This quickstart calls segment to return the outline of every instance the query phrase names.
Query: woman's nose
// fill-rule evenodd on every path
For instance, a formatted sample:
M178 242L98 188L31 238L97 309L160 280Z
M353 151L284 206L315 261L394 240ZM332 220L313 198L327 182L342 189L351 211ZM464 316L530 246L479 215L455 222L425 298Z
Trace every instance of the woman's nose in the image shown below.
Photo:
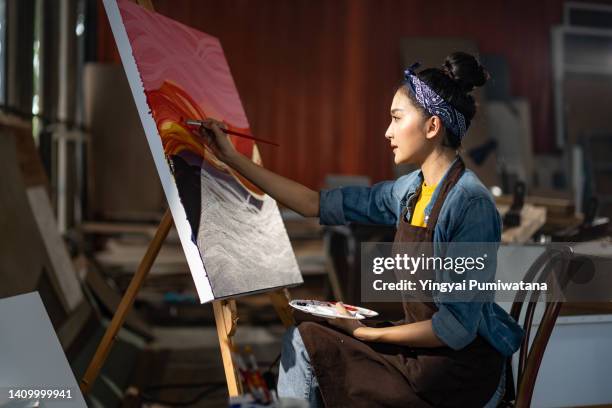
M391 140L393 137L393 135L391 131L391 126L389 126L385 133L385 138L389 140Z

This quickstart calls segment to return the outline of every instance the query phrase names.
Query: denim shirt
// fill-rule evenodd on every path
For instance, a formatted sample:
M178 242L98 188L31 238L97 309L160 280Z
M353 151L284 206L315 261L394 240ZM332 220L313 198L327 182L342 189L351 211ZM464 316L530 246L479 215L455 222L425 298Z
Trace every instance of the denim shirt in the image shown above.
M422 171L417 170L394 181L386 181L378 183L371 187L344 187L328 190L322 190L320 194L320 223L324 225L341 225L351 221L372 224L397 225L403 209L415 198L415 193L423 181ZM511 356L519 347L524 331L500 306L493 302L447 302L435 300L439 310L432 317L433 331L440 340L453 349L458 350L468 346L479 334L504 356ZM467 169L447 194L434 229L434 242L500 242L502 226L501 220L493 199L489 192L472 171ZM448 169L425 210L426 223L448 172ZM405 219L410 220L409 208Z

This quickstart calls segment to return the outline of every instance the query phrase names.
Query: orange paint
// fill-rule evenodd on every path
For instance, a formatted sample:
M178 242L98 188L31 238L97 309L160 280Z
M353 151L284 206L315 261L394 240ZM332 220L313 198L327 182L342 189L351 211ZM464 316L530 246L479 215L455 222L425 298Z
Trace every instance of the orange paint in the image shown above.
M211 148L204 141L197 130L191 128L184 123L183 118L202 120L208 119L205 114L185 90L170 81L164 81L159 89L149 91L145 91L147 98L147 102L152 111L162 142L165 154L169 156L177 155L186 150L195 154L217 169L233 176L234 179L253 194L260 197L264 195L263 191L239 174L218 159ZM238 137L230 136L230 139L238 151L253 160L254 146L253 141ZM223 123L230 129L241 132L249 132L249 129L239 129L225 122Z

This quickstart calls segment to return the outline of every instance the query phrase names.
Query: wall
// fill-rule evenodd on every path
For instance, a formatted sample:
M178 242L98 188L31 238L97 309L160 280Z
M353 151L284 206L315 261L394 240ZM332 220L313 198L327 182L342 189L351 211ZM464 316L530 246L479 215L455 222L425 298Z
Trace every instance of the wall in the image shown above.
M282 147L261 146L265 166L315 188L320 186L326 173L351 173L368 175L375 181L393 177L392 154L384 137L389 118L388 112L394 88L401 79L399 39L408 36L460 36L474 38L481 52L503 54L510 64L512 95L526 97L530 100L535 152L549 152L554 146L553 112L550 52L550 26L561 22L562 0L514 1L452 1L424 2L392 0L216 0L153 0L158 12L220 38L223 45L254 134L278 141ZM102 6L99 6L98 53L100 61L119 61Z

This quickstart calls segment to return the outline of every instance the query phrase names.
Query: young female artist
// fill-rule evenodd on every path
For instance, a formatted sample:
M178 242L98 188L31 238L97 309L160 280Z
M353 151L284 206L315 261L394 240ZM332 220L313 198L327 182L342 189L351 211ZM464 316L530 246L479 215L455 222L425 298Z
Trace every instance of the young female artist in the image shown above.
M335 327L309 322L289 331L284 338L278 387L279 395L307 399L312 406L347 407L474 407L495 406L503 391L505 358L517 350L522 334L521 328L497 305L489 302L440 302L404 303L405 320L400 324L383 328L367 327L355 320L337 319L329 322ZM396 92L390 108L391 120L385 136L393 151L396 164L416 163L421 169L393 181L382 182L370 187L347 187L317 192L256 165L236 152L217 122L209 122L214 131L210 141L221 159L280 202L305 216L319 216L322 224L343 224L349 221L397 225L396 242L499 242L501 233L500 218L490 194L473 172L466 170L458 150L476 111L475 101L469 92L486 82L488 74L472 55L458 52L448 56L442 67L415 72L416 65L405 71L405 80Z

